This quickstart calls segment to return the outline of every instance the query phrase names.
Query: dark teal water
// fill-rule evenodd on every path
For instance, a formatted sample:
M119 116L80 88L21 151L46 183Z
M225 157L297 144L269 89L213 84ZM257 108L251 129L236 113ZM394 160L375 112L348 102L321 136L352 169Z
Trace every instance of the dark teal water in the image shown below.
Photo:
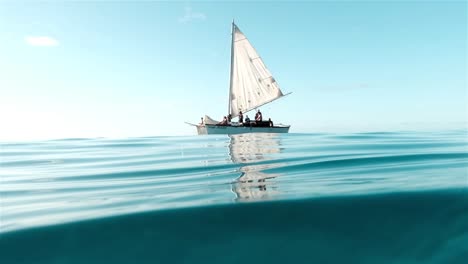
M0 198L0 263L316 263L468 263L468 133L462 131L340 134L257 134L229 136L158 137L122 139L70 139L34 142L1 143Z

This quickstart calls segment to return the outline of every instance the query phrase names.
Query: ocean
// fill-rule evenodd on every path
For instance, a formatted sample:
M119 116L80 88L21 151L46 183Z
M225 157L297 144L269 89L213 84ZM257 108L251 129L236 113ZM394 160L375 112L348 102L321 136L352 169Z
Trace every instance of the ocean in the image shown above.
M130 138L124 139L82 138L41 141L0 143L0 263L15 263L405 263L468 263L468 132L463 130L432 132L388 132L341 134L260 134Z

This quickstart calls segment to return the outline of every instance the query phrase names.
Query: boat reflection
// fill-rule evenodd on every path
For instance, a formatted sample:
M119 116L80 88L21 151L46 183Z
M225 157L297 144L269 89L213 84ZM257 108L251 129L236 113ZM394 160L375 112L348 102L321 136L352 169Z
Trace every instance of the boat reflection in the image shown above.
M235 201L244 201L267 200L279 194L278 188L274 179L280 175L266 172L266 169L272 168L279 165L272 160L276 159L281 150L280 135L275 133L253 133L249 134L230 135L230 143L229 147L231 159L233 162L240 165L239 172L242 174L232 183L231 188L232 192L236 195Z

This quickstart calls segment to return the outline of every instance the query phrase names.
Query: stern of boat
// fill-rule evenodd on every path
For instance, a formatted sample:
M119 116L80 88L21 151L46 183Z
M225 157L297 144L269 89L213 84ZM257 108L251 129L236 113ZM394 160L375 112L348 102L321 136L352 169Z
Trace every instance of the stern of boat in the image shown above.
M198 125L196 126L198 135L204 135L208 134L208 133L207 129L205 125Z

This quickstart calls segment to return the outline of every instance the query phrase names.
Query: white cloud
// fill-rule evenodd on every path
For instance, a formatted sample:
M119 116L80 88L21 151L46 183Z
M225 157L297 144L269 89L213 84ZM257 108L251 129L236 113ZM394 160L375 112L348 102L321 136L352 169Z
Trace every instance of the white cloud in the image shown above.
M185 15L179 18L179 22L184 23L186 23L197 20L204 20L206 19L206 15L204 13L198 12L194 12L191 7L186 7L185 10Z
M43 46L47 47L58 46L59 44L59 43L56 39L46 36L29 36L25 37L25 40L29 45L34 46Z

